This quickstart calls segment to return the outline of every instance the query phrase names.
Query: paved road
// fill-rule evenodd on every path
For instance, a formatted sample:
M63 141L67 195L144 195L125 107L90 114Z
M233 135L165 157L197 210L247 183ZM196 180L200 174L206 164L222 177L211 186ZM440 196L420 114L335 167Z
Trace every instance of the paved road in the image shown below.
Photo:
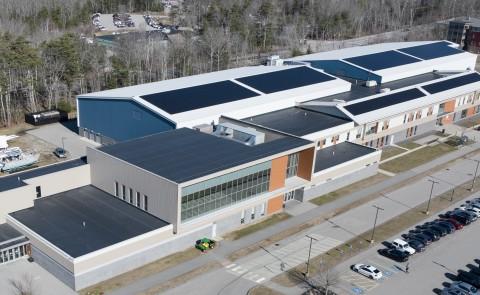
M56 146L61 147L62 145L62 137L65 139L63 140L65 148L68 152L71 158L78 158L86 155L86 146L93 147L96 145L94 143L83 138L73 131L72 130L74 126L64 125L57 123L41 126L38 128L27 131L28 133L48 142ZM69 121L70 122L67 123L71 125L75 123Z
M329 250L372 228L375 211L372 205L378 205L385 210L379 215L378 224L383 223L427 201L429 196L431 184L427 179L434 179L440 182L434 186L433 196L439 195L455 186L473 178L472 172L477 164L471 159L462 159L451 165L446 169L433 174L429 177L422 178L417 181L337 216L308 230L284 240L280 241L278 246L273 245L239 260L233 264L228 264L222 269L217 270L210 274L212 281L209 280L209 288L207 293L200 288L205 280L204 275L195 279L197 286L192 281L187 285L180 286L166 294L181 294L193 289L198 290L197 294L210 294L215 285L217 291L227 286L228 290L227 294L235 294L235 286L228 286L224 272L228 272L251 282L243 284L259 283L270 279L284 271L304 263L307 259L310 240L305 235L309 235L315 239L312 244L312 256L316 256ZM479 155L472 159L480 159ZM237 290L237 294L244 294ZM223 280L214 280L221 277Z
M377 295L390 294L394 295L413 294L434 294L434 288L443 289L443 282L451 282L446 273L455 274L458 269L468 270L465 265L472 263L475 258L480 259L478 248L480 241L480 220L460 230L428 246L425 252L414 255L409 262L409 273L404 273L405 263L397 263L381 256L375 252L383 246L374 247L359 255L352 258L339 265L336 269L340 274L341 282L337 287L339 294L368 294ZM349 270L349 266L356 263L370 263L388 274L385 278L378 282L365 278ZM462 202L458 202L450 207L458 207ZM479 197L480 193L476 193L472 197ZM438 217L432 216L428 221Z

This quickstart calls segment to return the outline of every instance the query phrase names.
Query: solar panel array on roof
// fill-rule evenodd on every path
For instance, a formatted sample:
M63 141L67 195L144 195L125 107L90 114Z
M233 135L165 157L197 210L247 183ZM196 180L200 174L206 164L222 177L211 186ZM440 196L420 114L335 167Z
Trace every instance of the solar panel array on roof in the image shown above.
M150 103L171 114L174 114L197 109L244 99L256 96L260 95L259 94L230 81L222 81L218 82L174 90L141 96L143 99Z
M344 59L344 60L369 70L376 71L388 68L414 63L420 61L420 59L415 58L392 50L388 51L371 54L354 57Z
M421 87L428 92L432 94L433 94L445 91L453 88L460 87L462 86L480 81L480 74L476 73L473 73L458 77L438 82L422 86Z
M404 53L426 60L457 54L465 52L449 46L451 44L442 40L441 42L437 42L423 45L416 46L400 49L398 50Z
M417 88L407 90L387 95L352 104L343 107L352 114L357 115L365 113L383 108L415 99L420 98L426 95Z
M314 84L334 80L335 78L307 67L298 67L294 68L273 72L245 77L236 79L237 81L256 89L264 93L271 93Z

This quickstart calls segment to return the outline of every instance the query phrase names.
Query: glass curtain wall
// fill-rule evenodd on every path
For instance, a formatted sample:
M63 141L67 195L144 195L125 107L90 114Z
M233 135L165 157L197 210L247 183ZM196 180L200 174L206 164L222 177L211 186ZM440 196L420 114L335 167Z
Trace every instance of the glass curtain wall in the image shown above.
M254 172L241 177L237 177L227 181L213 185L215 181L207 181L206 188L199 190L193 190L189 187L182 189L181 220L183 221L191 219L247 199L263 193L269 191L270 173L270 165L267 166L263 165L265 169ZM236 174L240 175L236 172L226 178L230 178ZM198 185L191 185L198 188Z

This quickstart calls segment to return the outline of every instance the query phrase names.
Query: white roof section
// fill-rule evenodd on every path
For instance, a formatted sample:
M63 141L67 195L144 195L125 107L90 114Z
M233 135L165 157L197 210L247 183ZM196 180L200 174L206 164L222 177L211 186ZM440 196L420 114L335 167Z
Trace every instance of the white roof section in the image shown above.
M422 108L454 98L480 89L480 82L477 82L449 89L445 91L432 94L430 94L420 86L436 83L454 78L471 74L474 71L467 71L462 73L452 75L432 81L398 89L393 91L370 96L345 103L339 103L337 106L341 111L347 115L358 124L364 124L395 116L407 112ZM381 108L368 112L357 115L353 115L346 109L343 107L365 101L374 100L379 97L385 96L415 88L419 89L425 96L415 99Z
M426 73L431 72L435 70L440 71L458 71L473 70L475 67L477 55L467 52L430 59L422 60L418 62L406 64L375 71L371 71L344 60L348 58L383 52L417 46L440 42L436 41L399 42L389 43L384 43L355 47L341 49L333 51L316 53L292 58L285 60L292 61L336 60L339 60L363 70L373 73L382 77L382 83L388 82ZM447 41L442 41L449 43L451 47L458 48L458 44Z

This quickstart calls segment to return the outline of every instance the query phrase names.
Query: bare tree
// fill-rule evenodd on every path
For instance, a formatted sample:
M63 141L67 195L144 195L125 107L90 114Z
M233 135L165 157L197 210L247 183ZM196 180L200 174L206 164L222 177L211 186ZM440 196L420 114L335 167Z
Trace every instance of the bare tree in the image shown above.
M8 282L11 288L12 295L35 295L33 277L29 274L24 274L18 278L14 278L10 279L9 280Z

